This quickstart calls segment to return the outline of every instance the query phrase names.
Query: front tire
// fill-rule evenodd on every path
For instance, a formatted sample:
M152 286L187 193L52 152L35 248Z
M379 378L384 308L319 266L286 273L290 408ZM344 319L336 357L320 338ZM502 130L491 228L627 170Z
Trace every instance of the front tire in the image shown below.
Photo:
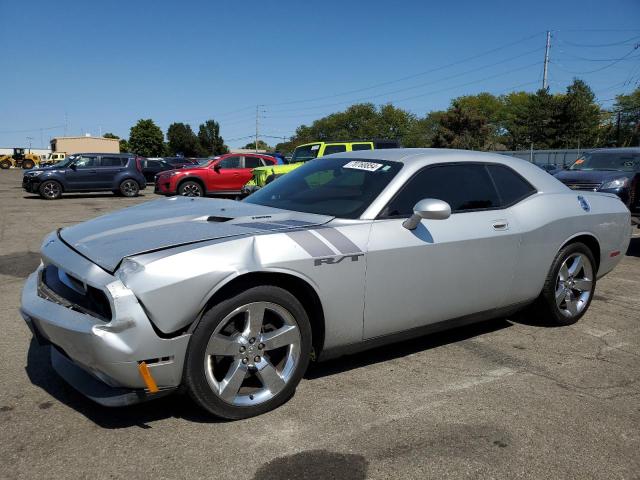
M10 160L6 159L0 162L0 169L8 169L12 166L12 162Z
M183 196L192 197L202 197L204 193L202 186L198 182L194 181L186 181L181 183L178 189L178 193Z
M62 187L60 183L53 180L49 180L42 183L39 187L39 193L41 197L46 200L54 200L60 198L62 194Z
M281 405L293 394L308 365L311 349L311 329L306 311L297 299L286 290L273 286L258 286L247 290L214 306L205 313L193 334L185 360L185 384L191 396L202 408L219 417L233 420L251 417L267 412Z
M119 189L120 193L125 197L134 197L138 196L139 190L139 184L134 180L130 179L126 179L120 184Z
M585 244L577 242L568 245L561 249L556 256L546 279L543 290L537 302L538 311L550 324L563 326L575 323L585 314L590 305L596 285L596 263L592 252Z

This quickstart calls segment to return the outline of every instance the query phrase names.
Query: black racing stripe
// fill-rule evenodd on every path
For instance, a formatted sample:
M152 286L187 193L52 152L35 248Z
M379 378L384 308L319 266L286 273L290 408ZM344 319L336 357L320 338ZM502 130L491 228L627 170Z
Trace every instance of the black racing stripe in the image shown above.
M341 232L334 228L323 228L314 230L335 247L339 251L343 254L358 253L362 251L360 248Z
M287 233L287 235L308 253L313 257L334 256L335 254L329 247L311 233L308 231L303 230Z
M263 230L275 230L287 228L285 226L276 224L259 222L252 222L248 223L237 223L233 225L249 228L253 228Z
M285 220L281 221L274 221L277 223L283 225L291 226L296 227L301 227L314 225L314 223L310 223L305 221L295 220Z

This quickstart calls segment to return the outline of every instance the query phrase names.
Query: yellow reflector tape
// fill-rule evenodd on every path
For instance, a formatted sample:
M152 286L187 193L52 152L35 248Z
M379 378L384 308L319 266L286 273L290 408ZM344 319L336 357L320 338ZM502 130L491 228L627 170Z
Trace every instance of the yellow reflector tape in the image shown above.
M138 367L140 375L144 381L147 388L150 393L157 393L159 390L157 385L151 374L151 373L146 363L144 361L139 363Z

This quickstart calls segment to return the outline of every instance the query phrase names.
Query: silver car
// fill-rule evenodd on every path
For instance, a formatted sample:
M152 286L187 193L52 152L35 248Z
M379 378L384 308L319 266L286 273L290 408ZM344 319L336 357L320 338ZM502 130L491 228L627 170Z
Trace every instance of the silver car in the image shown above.
M263 413L282 404L292 395L311 359L321 360L460 325L508 315L526 307L545 322L564 326L575 322L587 311L598 279L614 269L630 240L630 212L615 195L573 191L542 170L526 161L493 154L451 150L399 149L337 154L309 162L241 201L176 197L149 202L53 232L46 237L41 249L42 263L27 281L22 294L22 315L39 341L50 346L53 367L70 385L102 405L118 406L159 397L182 386L201 407L222 418L239 419Z

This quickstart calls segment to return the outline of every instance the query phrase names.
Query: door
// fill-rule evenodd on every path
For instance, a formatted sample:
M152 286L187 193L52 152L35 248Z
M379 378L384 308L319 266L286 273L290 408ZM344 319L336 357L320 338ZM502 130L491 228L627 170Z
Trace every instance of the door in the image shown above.
M364 338L370 338L393 333L467 315L488 311L502 307L508 302L509 287L512 282L519 239L519 230L509 210L501 208L501 200L485 165L468 163L439 165L427 167L414 176L385 208L373 225L370 236L367 257ZM447 201L452 209L452 215L447 220L423 220L415 230L408 230L402 226L403 221L411 215L414 205L423 198L434 198Z
M91 190L96 188L97 180L97 170L98 160L97 156L80 154L77 157L71 166L65 170L66 190Z
M224 192L239 191L241 187L246 181L242 183L242 156L230 156L221 159L215 163L209 176L212 181L208 182L208 191L217 191Z
M112 189L117 188L116 181L117 178L120 173L126 170L126 164L128 159L124 157L114 156L101 156L97 171L97 175L96 188L105 189Z

